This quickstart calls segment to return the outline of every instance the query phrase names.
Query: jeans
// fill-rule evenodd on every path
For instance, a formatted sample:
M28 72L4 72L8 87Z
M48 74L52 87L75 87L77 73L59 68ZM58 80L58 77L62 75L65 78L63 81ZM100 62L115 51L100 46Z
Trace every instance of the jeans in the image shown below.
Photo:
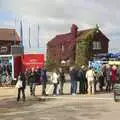
M21 91L22 93L22 98L24 102L25 100L25 88L18 88L18 92L17 101L21 100L20 99Z
M82 79L78 81L79 83L79 92L80 94L84 94L85 92L85 83L83 79Z
M30 83L30 91L31 95L35 96L35 93L36 83Z
M62 81L60 81L59 85L60 83L60 94L64 94L63 93L64 82Z
M77 88L77 81L75 80L71 80L71 94L76 94Z
M54 83L53 95L57 95L57 84L58 86L57 82L55 85Z
M46 82L43 82L42 85L42 95L46 95Z
M111 80L105 82L108 84L106 86L106 92L110 92L111 90Z

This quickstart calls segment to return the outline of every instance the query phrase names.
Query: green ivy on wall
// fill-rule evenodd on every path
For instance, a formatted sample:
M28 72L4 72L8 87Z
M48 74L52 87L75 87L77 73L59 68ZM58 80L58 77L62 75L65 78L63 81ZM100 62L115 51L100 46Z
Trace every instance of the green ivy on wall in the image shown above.
M78 66L85 65L87 66L88 64L89 59L93 58L92 57L92 51L89 49L93 46L92 45L91 43L94 37L94 36L96 29L91 30L88 34L87 32L86 36L84 38L84 39L77 38L79 39L77 39L76 50L75 64Z

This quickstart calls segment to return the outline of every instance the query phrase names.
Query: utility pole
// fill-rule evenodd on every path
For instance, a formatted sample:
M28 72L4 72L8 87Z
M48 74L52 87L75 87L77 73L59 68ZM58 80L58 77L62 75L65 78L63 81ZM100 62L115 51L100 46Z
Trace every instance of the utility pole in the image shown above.
M38 38L37 43L38 41L37 46L39 49L39 34L40 28L38 23L38 35L37 36Z
M31 29L29 24L29 48L31 48Z

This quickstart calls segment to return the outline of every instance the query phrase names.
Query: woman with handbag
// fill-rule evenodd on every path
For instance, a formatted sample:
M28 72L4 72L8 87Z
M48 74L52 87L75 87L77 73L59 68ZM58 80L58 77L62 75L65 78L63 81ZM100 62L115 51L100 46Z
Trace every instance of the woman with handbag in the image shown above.
M20 73L18 77L18 80L16 86L18 88L18 92L17 101L21 100L20 99L21 91L22 93L22 100L25 101L25 92L26 82L24 73Z

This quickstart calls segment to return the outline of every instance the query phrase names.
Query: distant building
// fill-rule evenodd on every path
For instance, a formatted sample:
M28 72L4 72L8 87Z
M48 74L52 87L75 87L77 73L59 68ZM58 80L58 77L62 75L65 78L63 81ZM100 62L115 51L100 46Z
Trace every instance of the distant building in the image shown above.
M109 39L100 31L98 27L97 27L90 29L78 31L78 27L77 26L73 24L71 28L71 32L69 33L57 35L57 36L48 42L47 47L47 58L51 61L55 63L56 63L60 64L62 61L69 62L72 64L75 64L76 59L79 59L78 55L80 54L84 54L82 53L86 51L80 52L82 48L79 48L79 45L82 44L83 41L87 41L88 45L86 50L89 54L88 60L92 58L93 55L100 53L108 53L108 49ZM86 54L85 52L84 57L86 57L85 54ZM82 57L80 58L81 60L82 58ZM79 51L76 51L77 50Z

